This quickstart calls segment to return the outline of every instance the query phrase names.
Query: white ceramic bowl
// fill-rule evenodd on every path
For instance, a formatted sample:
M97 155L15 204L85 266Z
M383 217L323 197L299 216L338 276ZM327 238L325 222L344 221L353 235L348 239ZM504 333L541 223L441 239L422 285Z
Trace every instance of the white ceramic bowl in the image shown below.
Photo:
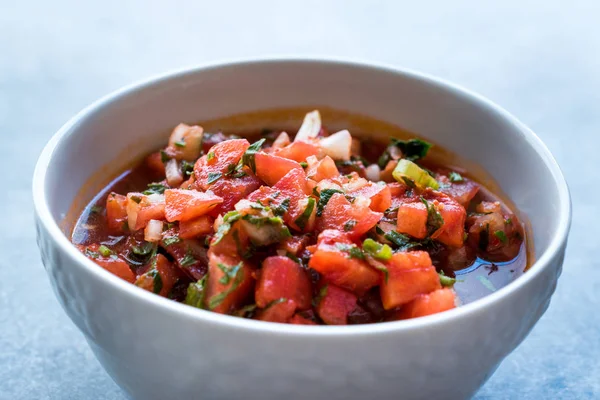
M228 63L175 73L120 90L87 107L58 131L41 154L33 181L37 233L42 259L58 299L73 322L81 329L96 356L115 382L133 397L142 399L193 398L254 399L467 398L473 395L511 351L524 339L547 308L561 270L570 222L570 200L566 183L551 154L535 134L501 108L479 96L440 80L404 70L345 62L317 60L264 60ZM327 327L274 324L225 316L189 307L151 294L115 277L79 253L58 225L83 185L118 153L131 159L156 147L166 139L160 135L180 121L195 121L255 110L316 104L364 114L405 127L483 166L532 223L537 260L530 270L509 285L474 303L443 313L419 319L369 325Z

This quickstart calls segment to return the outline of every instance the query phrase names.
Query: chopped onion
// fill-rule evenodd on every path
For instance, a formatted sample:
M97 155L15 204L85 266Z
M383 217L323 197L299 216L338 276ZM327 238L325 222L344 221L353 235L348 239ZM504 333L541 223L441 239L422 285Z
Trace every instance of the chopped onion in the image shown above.
M165 197L163 194L153 193L154 194L147 195L145 198L149 204L158 204L165 203Z
M203 134L203 128L199 126L191 126L181 123L175 127L170 136L168 144L170 152L172 153L175 159L179 160L194 161L200 156L201 150L201 145Z
M176 159L171 159L165 164L165 168L166 178L169 186L174 187L178 187L182 183L184 179Z
M380 167L376 164L371 164L365 169L367 179L376 182L380 181L381 177L381 172Z
M150 220L147 225L144 232L144 237L146 241L154 243L160 241L162 237L163 226L163 222L158 220Z
M126 207L127 217L128 226L131 231L134 231L136 226L137 218L140 207L139 202L133 200L132 197L134 197L137 195L134 193L130 193L127 197ZM137 196L140 197L142 196Z
M352 141L352 137L348 130L342 130L320 140L320 145L325 154L329 156L335 160L350 160Z
M290 144L290 139L289 135L285 132L281 132L278 137L277 137L273 143L272 147L275 148L282 148Z
M369 207L371 202L372 201L368 198L363 196L357 196L354 201L353 204L353 206L360 207Z
M321 119L320 114L318 110L314 110L314 111L307 113L299 130L294 140L295 141L306 141L311 139L317 137L321 129Z

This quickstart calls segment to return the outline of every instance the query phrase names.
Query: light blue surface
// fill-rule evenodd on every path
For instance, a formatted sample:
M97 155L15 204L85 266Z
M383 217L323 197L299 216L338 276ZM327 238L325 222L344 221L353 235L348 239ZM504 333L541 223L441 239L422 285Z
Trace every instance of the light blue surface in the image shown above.
M46 279L35 244L30 187L34 163L46 140L73 114L98 97L125 84L167 70L226 58L280 54L335 56L388 63L424 71L456 82L484 95L508 109L537 132L557 158L571 187L574 206L574 219L564 271L549 310L523 344L509 356L475 398L480 399L600 399L600 264L595 257L599 234L597 177L599 169L600 95L600 3L596 1L502 1L494 8L481 1L400 2L392 1L282 1L225 2L175 1L168 7L161 1L104 1L92 6L85 2L58 0L41 2L0 0L0 169L4 184L0 205L0 273L0 399L125 399L92 355L83 338L58 305Z

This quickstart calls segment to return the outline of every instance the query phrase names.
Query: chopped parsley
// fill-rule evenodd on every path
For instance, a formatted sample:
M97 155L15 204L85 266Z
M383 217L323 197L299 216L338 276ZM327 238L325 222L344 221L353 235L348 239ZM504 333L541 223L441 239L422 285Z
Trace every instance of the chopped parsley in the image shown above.
M508 217L510 218L506 218L504 221L505 225L510 225L512 222L512 218Z
M449 180L453 183L463 182L464 180L464 178L458 173L454 171L451 171L448 176Z
M261 148L265 141L264 137L248 147L248 148L242 157L241 162L244 165L248 166L254 174L256 171L255 154L261 150Z
M393 230L383 235L385 236L383 237L394 245L400 250L404 251L408 250L412 248L421 246L421 243L413 241L406 235L405 235Z
M294 221L297 226L302 230L304 229L310 218L315 207L316 202L314 198L312 197L308 197L308 200L307 205L303 213Z
M163 243L165 246L169 246L178 243L182 242L181 241L180 237L176 235L175 235L163 239Z
M348 232L353 230L357 223L357 221L355 220L348 220L344 225L343 227L345 232Z
M391 153L397 152L398 148L402 153L402 157L411 161L415 161L425 157L432 146L431 143L418 139L412 139L405 141L393 138L392 138L389 145L380 157L378 163L381 169L385 168L388 162L394 159Z
M444 287L453 287L457 280L454 278L445 275L443 271L438 272L438 273L441 285Z
M426 207L427 211L427 220L426 224L427 230L427 235L430 236L439 229L441 228L444 223L443 218L439 212L436 208L434 204L432 204L422 197L421 196L421 200Z
M414 189L416 188L416 184L415 184L414 180L411 179L405 176L402 176L402 179L407 186L412 189Z
M183 267L191 266L197 262L196 258L192 255L192 254L188 253L179 261L180 266Z
M504 231L500 230L498 230L494 232L494 234L504 245L508 244L508 239Z
M185 148L186 146L186 145L185 141L181 140L174 142L174 145L177 147L181 148Z
M143 192L144 195L159 194L164 194L165 190L169 188L161 183L151 183L149 184L148 185L148 189Z
M252 318L257 308L257 304L251 304L243 307L239 309L236 313L237 317L248 318Z
M209 172L208 175L207 184L211 184L215 182L221 178L222 177L222 173L220 172Z
M319 201L317 205L317 216L322 216L323 211L325 207L331 198L335 193L338 193L343 194L344 192L340 190L336 189L330 189L322 189L319 195Z
M138 246L132 246L131 249L134 254L138 256L147 256L151 254L156 250L156 246L153 243L149 242L144 242L144 243Z
M188 287L186 297L184 301L185 304L198 308L203 308L204 299L205 295L205 287L207 276L206 274L203 278L196 282L190 283Z
M207 155L207 161L210 161L215 158L215 153L213 152L209 152Z
M306 168L308 167L308 163L304 161L299 163L302 168Z
M365 255L362 250L355 245L353 244L336 243L336 247L340 250L348 253L348 257L351 258L359 259L363 260L365 259Z
M282 216L289 210L290 202L290 198L287 198L283 200L283 202L278 206L273 208L273 213L277 216Z
M147 273L147 276L151 277L153 280L153 291L154 293L158 293L162 290L163 284L161 276L158 270L157 269L153 269Z
M169 155L167 154L165 150L162 150L160 151L161 161L164 165L165 164L171 159Z
M236 271L232 271L231 275L233 278L233 282L230 287L226 290L219 293L210 298L208 304L208 309L212 310L219 306L227 296L236 290L242 282L244 278L243 267L242 269L243 264L241 263L233 267ZM239 272L242 271L242 273Z
M90 208L90 214L101 214L104 212L104 208L101 206L95 205Z
M212 245L217 245L230 230L232 226L232 224L242 218L241 214L236 211L231 211L224 215L222 223L217 230L214 236Z
M192 172L193 174L194 167L194 163L189 162L185 160L184 159L181 163L181 170L184 176L191 176Z
M134 202L139 204L141 201L142 200L140 196L133 195L129 198Z
M225 274L219 279L219 283L225 285L229 284L230 280L235 278L239 269L242 268L243 264L241 261L239 264L232 266L228 266L224 264L220 263L217 264L217 267Z

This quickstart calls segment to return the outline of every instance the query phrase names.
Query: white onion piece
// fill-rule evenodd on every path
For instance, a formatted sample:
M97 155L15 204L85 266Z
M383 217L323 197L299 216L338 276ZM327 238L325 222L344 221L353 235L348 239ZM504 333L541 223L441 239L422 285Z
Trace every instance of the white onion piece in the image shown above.
M362 178L356 178L358 179L353 179L349 182L343 185L343 187L344 191L349 192L353 192L358 190L368 185L368 181L366 179Z
M335 160L350 160L352 141L352 137L348 130L342 130L320 140L320 145L325 154L329 156Z
M381 177L381 172L380 167L376 164L371 164L365 169L367 179L371 181L377 182L380 181Z
M170 153L172 153L175 159L179 160L194 161L200 156L203 133L203 128L199 126L191 126L181 123L175 127L170 136L168 144Z
M236 211L240 212L244 211L251 210L253 205L257 204L247 199L242 199L236 203L234 207Z
M165 203L165 198L164 194L153 193L153 194L148 195L144 198L146 199L148 203L153 204L160 204Z
M163 222L158 220L150 220L147 225L144 231L144 237L147 242L155 243L161 240L162 236L163 226Z
M134 231L136 226L137 218L140 206L139 202L133 200L132 197L136 196L136 194L129 194L127 197L126 207L127 217L128 226L131 231Z
M307 113L299 130L294 140L295 141L307 141L313 138L317 137L321 128L321 119L320 114L318 110L314 110L314 111Z
M184 179L176 159L171 159L165 164L165 168L166 178L169 186L174 187L178 187L182 183Z
M275 148L282 148L290 144L290 139L289 135L285 132L281 132L274 142L273 143L272 147Z
M357 196L352 204L354 205L352 206L363 207L369 207L371 202L372 201L368 198L363 196Z

